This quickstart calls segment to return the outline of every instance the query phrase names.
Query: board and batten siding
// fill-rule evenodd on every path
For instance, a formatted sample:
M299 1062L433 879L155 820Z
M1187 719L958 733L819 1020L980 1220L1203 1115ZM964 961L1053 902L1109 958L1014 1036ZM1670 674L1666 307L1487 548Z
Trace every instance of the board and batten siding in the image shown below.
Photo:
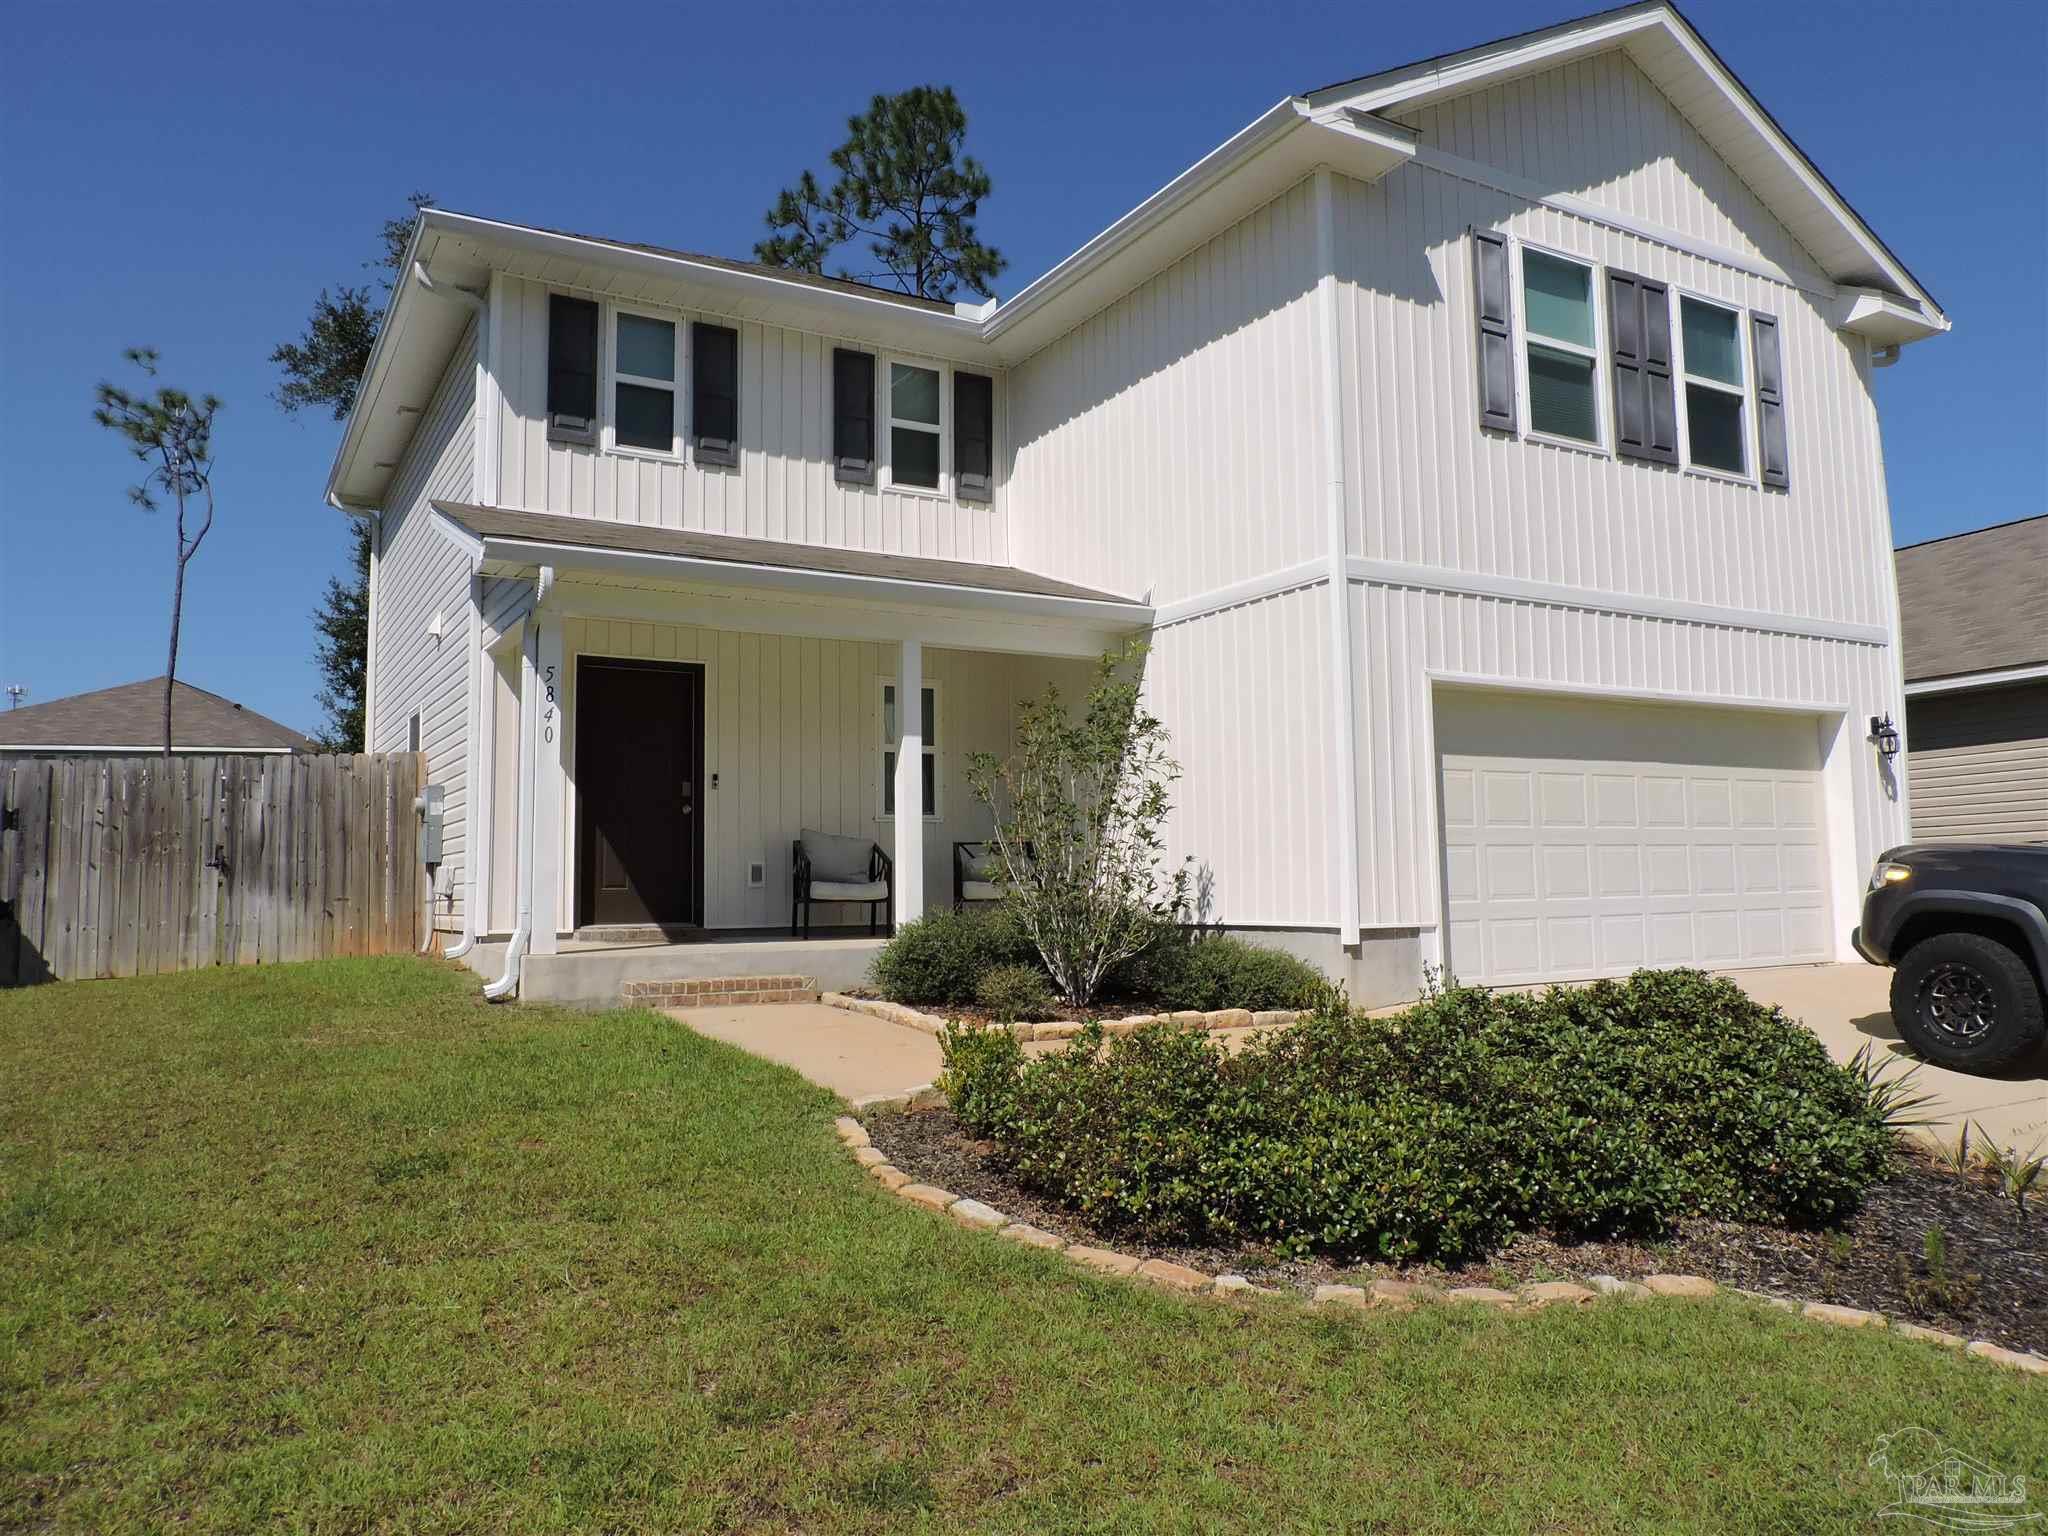
M1320 498L1313 292L1316 283L1313 186L1305 180L1011 369L1009 499L1013 563L1069 582L1169 603L1326 553Z
M1910 790L1914 841L2014 841L2048 844L2048 680L2018 685L1918 696L1908 699L1904 720Z
M469 565L463 554L433 526L432 499L467 500L472 494L478 328L473 322L458 346L393 479L381 521L382 547L378 563L373 675L375 738L366 744L374 752L406 750L410 716L417 711L421 721L420 749L426 759L426 782L444 787L443 860L432 888L436 926L447 927L459 922L464 886L468 797L465 769L469 685ZM437 612L443 631L438 641L430 631Z
M1000 475L989 504L931 494L838 484L832 464L832 338L753 320L682 310L625 296L628 308L675 321L683 330L684 361L677 399L686 424L689 405L688 325L695 320L734 326L739 332L739 463L731 468L608 452L548 440L546 410L549 285L503 274L494 281L494 372L500 391L495 497L505 507L771 540L987 563L1007 563L1006 495ZM877 357L876 394L878 447L886 431L887 353ZM998 373L995 400L996 463L1002 463L1005 384ZM904 355L904 360L944 367L930 359ZM611 337L601 335L601 352L608 353Z
M805 826L841 835L871 837L893 854L893 822L881 817L881 684L897 670L895 645L727 631L697 626L598 619L565 616L564 761L562 913L573 914L577 879L575 764L577 745L577 658L606 657L697 663L704 670L704 922L708 928L779 927L790 921L791 842ZM951 844L986 837L991 823L965 783L968 753L1010 751L1016 706L1056 682L1066 698L1078 698L1087 688L1088 664L1028 656L928 648L924 656L924 681L938 690L940 817L925 827L927 909L951 904ZM813 926L868 922L866 906L819 906ZM748 864L764 865L764 884L748 885ZM494 891L493 914L509 913L509 904Z

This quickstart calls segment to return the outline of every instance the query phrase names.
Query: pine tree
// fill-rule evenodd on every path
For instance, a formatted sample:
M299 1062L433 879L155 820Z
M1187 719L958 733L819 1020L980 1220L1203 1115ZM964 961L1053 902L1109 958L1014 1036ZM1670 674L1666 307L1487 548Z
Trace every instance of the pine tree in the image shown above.
M893 96L876 94L867 112L848 119L848 140L829 154L839 178L824 192L809 169L781 193L766 218L772 234L755 246L757 260L821 275L834 247L862 237L880 267L864 271L841 269L836 275L866 281L890 280L908 293L931 299L950 300L962 285L986 298L1007 261L996 249L980 242L974 221L992 183L981 163L961 152L968 120L951 87L918 86Z

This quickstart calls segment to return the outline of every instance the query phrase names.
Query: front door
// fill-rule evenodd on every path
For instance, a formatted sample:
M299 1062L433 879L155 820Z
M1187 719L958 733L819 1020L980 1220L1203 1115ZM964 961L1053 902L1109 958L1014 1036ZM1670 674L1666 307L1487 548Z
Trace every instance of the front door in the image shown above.
M701 821L703 742L703 670L696 665L587 658L578 664L576 765L579 814L579 923L701 925Z

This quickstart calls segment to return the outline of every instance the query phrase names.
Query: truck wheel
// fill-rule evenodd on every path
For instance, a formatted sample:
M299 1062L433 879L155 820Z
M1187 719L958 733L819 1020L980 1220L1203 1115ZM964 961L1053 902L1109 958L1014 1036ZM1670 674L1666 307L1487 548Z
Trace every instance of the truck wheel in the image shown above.
M2005 944L1976 933L1958 932L1934 935L1913 946L1895 968L1890 997L1893 1019L1904 1041L1920 1056L1941 1066L1974 1073L1994 1073L2018 1064L2040 1048L2044 1035L2043 995L2023 959Z

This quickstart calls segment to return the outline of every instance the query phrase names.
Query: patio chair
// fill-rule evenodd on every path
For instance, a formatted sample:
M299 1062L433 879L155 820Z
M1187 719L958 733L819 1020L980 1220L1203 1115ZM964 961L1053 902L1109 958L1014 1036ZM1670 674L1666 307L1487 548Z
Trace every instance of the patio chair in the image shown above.
M870 908L870 935L878 933L878 913L893 906L893 860L872 840L803 829L792 845L793 865L792 935L809 938L812 902L866 902Z
M993 844L987 841L963 841L953 843L954 909L960 910L970 903L1002 900L1002 864ZM1022 847L1027 861L1034 853L1033 845L1027 841Z

